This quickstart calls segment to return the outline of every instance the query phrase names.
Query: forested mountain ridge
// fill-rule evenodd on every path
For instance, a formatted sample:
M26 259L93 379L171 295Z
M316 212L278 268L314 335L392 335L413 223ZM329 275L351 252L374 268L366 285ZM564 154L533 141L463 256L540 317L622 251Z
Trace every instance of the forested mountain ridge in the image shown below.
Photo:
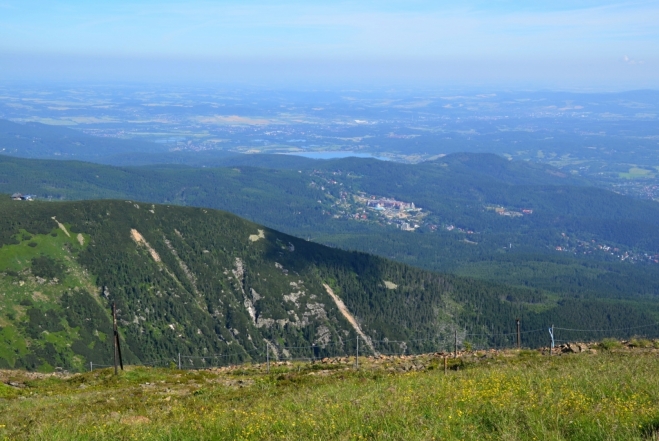
M217 168L195 168L179 165L132 167L114 167L82 162L22 159L0 155L0 191L32 193L41 198L68 199L126 198L157 203L169 203L222 209L283 232L336 247L364 251L435 271L452 272L515 285L542 288L560 295L603 297L655 296L659 294L659 203L637 200L587 185L583 180L567 176L549 166L513 161L489 154L456 154L414 165L355 158L326 161L292 161L287 167L283 155L241 155L240 165ZM411 218L396 218L407 214L392 212L393 217L365 204L373 198L391 198L420 207ZM243 164L271 162L275 156L278 169L247 166ZM406 221L414 232L400 229Z
M110 304L116 301L127 360L133 363L173 359L177 353L201 357L194 362L201 367L220 354L226 361L263 360L266 345L280 358L352 353L357 331L339 310L330 290L343 301L367 338L363 352L435 351L457 329L461 340L484 344L504 344L510 338L499 335L510 331L516 317L524 319L524 329L542 326L554 320L564 324L618 327L627 323L650 323L654 318L637 307L603 301L555 301L538 290L518 289L425 271L369 255L332 249L253 224L230 214L211 210L120 201L92 201L53 203L12 201L4 197L0 203L0 294L4 300L0 312L0 362L3 366L47 370L58 366L81 370L90 361L102 364L111 361L111 324L108 312ZM480 337L466 337L467 332L483 333ZM529 339L528 345L544 341Z

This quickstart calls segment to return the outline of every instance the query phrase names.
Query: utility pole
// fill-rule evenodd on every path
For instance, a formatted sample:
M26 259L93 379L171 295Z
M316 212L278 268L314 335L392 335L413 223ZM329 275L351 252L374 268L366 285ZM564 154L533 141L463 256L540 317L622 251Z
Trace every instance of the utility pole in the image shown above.
M123 372L123 363L121 354L119 334L118 331L116 313L116 305L113 301L112 307L113 321L114 345L114 367L115 375L119 374L118 373L118 369L117 362L119 363Z
M181 355L179 351L178 356L178 369L181 370Z
M457 333L457 329L455 329L454 332L454 358L457 358L458 344Z
M90 361L90 372L94 371L93 370L93 362Z
M270 369L269 352L269 344L266 344L266 352L267 368L267 372L268 374L270 373Z
M520 349L521 347L521 342L520 323L520 318L516 319L517 337L517 348Z
M359 359L358 361L359 353L359 335L357 335L356 344L356 369L359 369Z

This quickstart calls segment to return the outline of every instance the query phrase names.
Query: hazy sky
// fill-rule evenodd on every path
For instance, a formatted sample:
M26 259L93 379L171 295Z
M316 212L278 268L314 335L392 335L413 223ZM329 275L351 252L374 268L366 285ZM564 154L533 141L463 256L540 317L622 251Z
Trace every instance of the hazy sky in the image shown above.
M110 2L0 0L0 79L52 79L147 80L250 81L263 84L288 82L434 85L497 86L625 89L648 87L659 88L659 1L592 1L588 0L516 1L328 1L174 1L114 0Z

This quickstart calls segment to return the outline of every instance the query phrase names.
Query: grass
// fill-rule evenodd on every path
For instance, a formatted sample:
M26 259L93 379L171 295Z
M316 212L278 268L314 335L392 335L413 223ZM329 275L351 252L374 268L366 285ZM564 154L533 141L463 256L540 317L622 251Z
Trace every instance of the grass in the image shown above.
M449 372L445 375L441 359L430 357L423 359L419 370L401 371L413 361L399 360L376 364L362 359L359 372L345 365L295 364L274 367L269 375L259 366L228 370L186 371L133 367L115 377L109 369L66 377L46 376L34 380L35 374L5 371L5 380L26 385L20 388L5 386L0 388L0 439L83 440L229 439L244 440L374 439L397 440L463 439L470 440L633 440L652 439L659 425L659 359L653 350L636 349L547 357L531 351L476 356L468 360L451 360Z

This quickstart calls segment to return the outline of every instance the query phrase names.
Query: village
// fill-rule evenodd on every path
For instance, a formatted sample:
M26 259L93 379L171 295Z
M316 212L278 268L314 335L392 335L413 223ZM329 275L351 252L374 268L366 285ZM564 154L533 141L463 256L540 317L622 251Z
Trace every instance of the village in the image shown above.
M642 263L659 264L659 253L654 254L645 252L639 252L632 250L624 250L619 246L615 246L599 243L595 239L586 240L570 237L565 233L562 233L562 244L554 246L555 251L569 253L576 255L590 255L597 254L618 260L634 263Z
M395 199L368 195L362 191L355 194L351 194L345 191L341 191L339 197L333 206L336 211L325 211L326 214L331 214L336 220L340 218L365 222L374 222L383 225L393 226L404 231L412 232L424 225L424 219L429 213L418 207L412 202L399 201Z
M394 224L403 231L413 231L423 225L423 218L427 216L428 212L422 212L422 208L416 207L414 203L401 201L392 198L378 197L361 193L353 196L353 199L356 203L366 207L369 212L375 217L385 218L388 224Z
M315 170L310 174L321 182L313 181L309 186L321 191L333 201L330 209L324 209L323 214L329 215L336 219L345 219L364 222L373 222L385 226L393 226L403 231L414 232L425 224L424 220L430 213L417 206L412 202L401 201L388 197L374 195L361 191L351 191L341 182L336 180L342 178L355 178L349 173L344 175L341 171L328 172ZM428 225L433 230L437 229L435 225Z

